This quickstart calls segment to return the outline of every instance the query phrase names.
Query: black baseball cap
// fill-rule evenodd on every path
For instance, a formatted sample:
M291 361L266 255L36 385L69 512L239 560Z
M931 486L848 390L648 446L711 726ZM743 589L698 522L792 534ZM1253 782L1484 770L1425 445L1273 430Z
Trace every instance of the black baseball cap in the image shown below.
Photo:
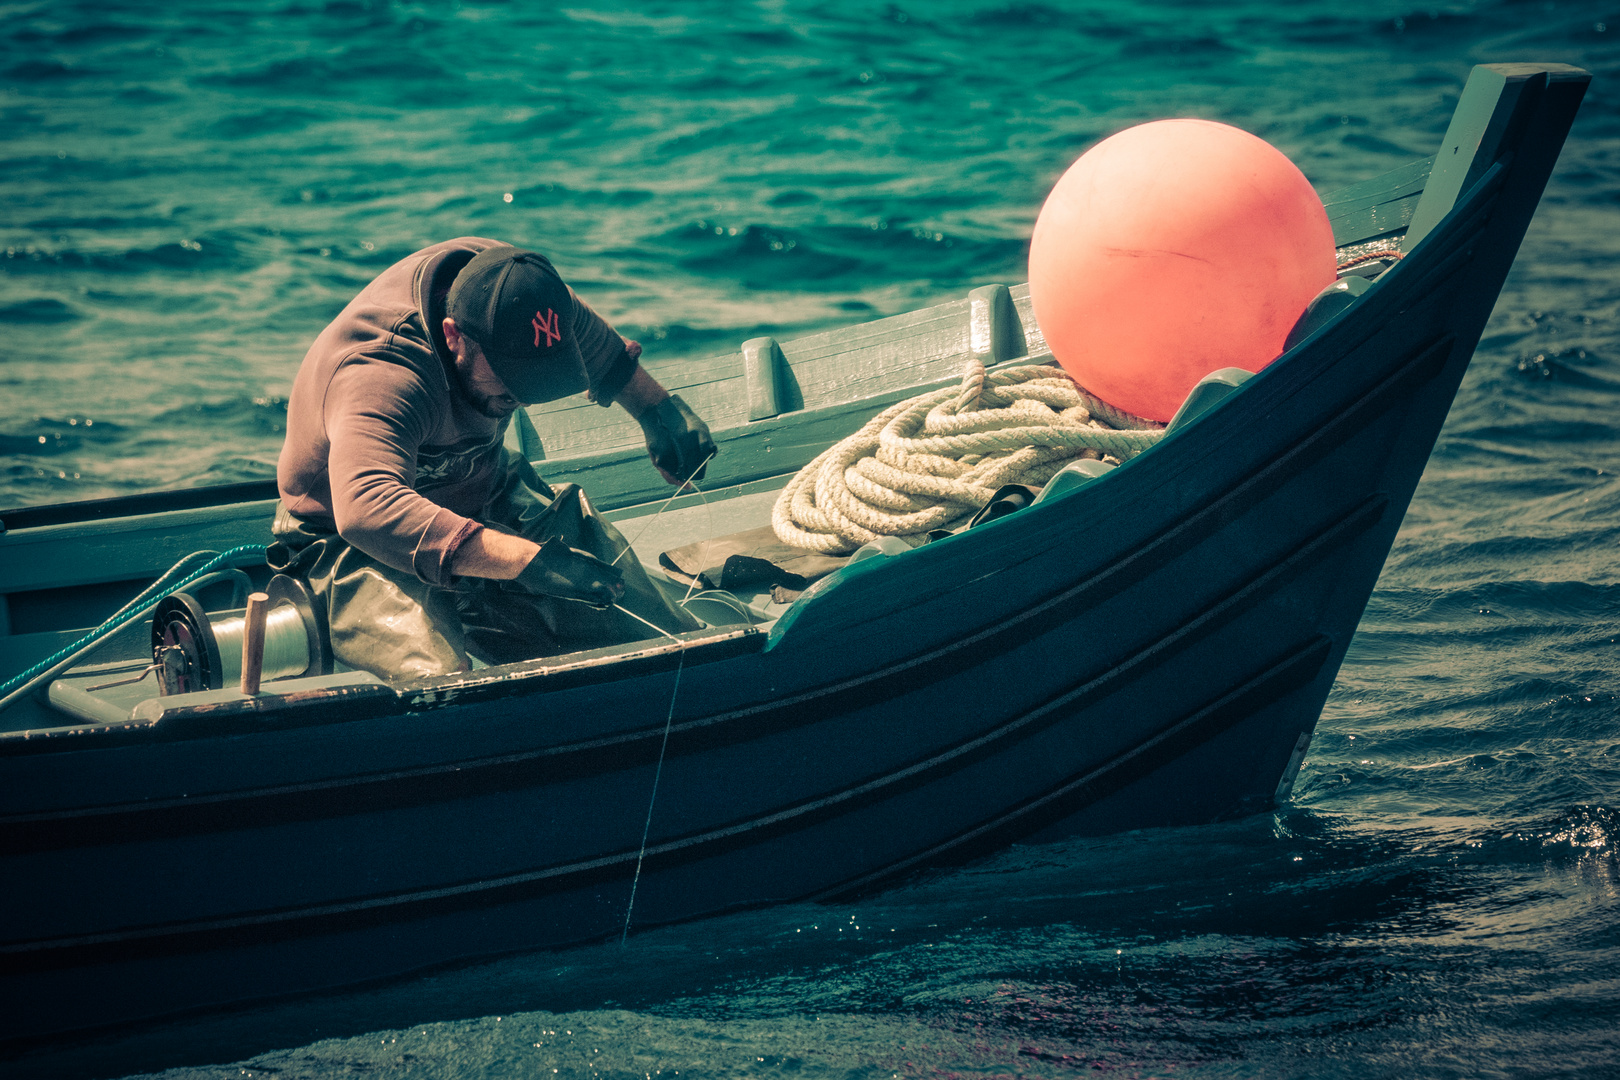
M527 405L555 400L587 390L589 381L574 330L575 300L549 260L540 253L500 244L476 255L456 276L449 291L446 310L461 332L479 344L495 373L516 399Z

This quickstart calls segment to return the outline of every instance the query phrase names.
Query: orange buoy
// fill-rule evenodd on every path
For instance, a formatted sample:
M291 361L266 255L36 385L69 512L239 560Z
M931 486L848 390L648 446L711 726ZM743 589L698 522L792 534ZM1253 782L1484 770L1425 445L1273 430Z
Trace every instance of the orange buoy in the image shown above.
M1088 149L1058 181L1040 211L1031 242L1029 277L1034 313L1056 360L1086 390L1120 408L1151 420L1168 421L1200 377L1231 366L1257 372L1280 354L1286 336L1311 299L1336 277L1335 247L1327 213L1312 186L1287 157L1262 139L1231 126L1203 120L1181 119L1150 122L1119 132Z

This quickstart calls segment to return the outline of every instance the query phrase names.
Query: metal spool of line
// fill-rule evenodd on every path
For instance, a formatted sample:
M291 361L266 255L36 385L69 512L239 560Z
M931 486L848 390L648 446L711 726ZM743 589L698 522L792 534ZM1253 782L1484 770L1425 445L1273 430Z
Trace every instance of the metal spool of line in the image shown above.
M242 612L207 613L194 596L178 591L161 600L154 611L152 629L153 660L159 671L161 692L166 695L236 686L241 680L245 618ZM332 657L313 597L304 583L287 575L275 575L266 589L270 611L266 618L261 679L265 681L332 672Z

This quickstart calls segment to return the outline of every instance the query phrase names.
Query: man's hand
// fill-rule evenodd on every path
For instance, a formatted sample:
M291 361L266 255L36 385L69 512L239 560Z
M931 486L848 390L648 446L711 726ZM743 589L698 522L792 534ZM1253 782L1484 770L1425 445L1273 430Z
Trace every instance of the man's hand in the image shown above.
M671 395L639 365L616 399L642 426L649 454L655 466L669 483L677 484L704 478L707 460L715 454L716 448L707 426L679 397Z
M541 545L538 552L513 582L514 587L524 592L581 601L599 609L610 607L623 596L625 589L622 572L606 562L584 551L571 547L559 538L554 537Z
M717 452L708 427L678 396L670 395L659 404L643 410L637 418L642 427L652 463L670 484L679 484L689 480L700 480L705 476L707 460Z

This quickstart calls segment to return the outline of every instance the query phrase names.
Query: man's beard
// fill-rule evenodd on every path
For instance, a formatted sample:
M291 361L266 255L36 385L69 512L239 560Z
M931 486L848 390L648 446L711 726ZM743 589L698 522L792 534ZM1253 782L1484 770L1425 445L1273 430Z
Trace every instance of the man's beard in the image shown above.
M509 416L520 407L520 403L509 395L489 395L481 393L472 386L458 363L455 367L458 384L465 400L479 413L493 419L503 419Z
M465 396L474 409L487 417L495 419L503 419L508 417L521 406L516 400L507 395L493 396L480 394L466 386L464 381L462 387Z

